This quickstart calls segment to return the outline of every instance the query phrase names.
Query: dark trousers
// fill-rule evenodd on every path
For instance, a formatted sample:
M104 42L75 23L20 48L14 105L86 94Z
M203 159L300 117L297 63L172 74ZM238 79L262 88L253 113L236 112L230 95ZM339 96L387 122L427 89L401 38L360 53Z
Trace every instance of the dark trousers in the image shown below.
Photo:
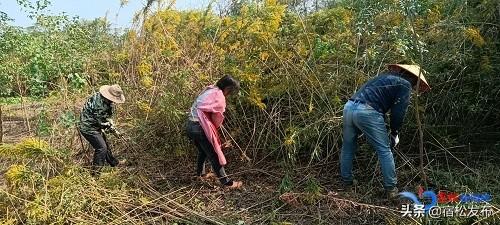
M205 167L205 163L208 158L211 164L214 171L222 184L229 184L231 180L227 176L225 172L224 167L219 164L218 158L214 150L212 145L206 136L199 122L188 121L187 124L186 129L188 137L193 141L198 150L197 171L197 175L201 176L206 174Z
M99 169L104 165L106 161L112 167L119 165L119 161L114 157L108 144L107 141L105 134L101 132L99 133L87 133L81 132L82 136L89 142L94 149L95 150L93 158L93 169L96 170L101 170Z

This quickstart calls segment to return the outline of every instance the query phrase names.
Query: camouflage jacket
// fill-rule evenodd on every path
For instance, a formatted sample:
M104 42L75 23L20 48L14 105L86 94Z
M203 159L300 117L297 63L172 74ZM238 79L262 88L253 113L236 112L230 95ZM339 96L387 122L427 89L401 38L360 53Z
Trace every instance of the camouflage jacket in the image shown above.
M86 133L94 133L99 132L103 129L108 128L100 124L105 123L111 118L114 111L110 101L106 100L98 91L88 99L83 108L80 117L80 121L79 128L81 132Z

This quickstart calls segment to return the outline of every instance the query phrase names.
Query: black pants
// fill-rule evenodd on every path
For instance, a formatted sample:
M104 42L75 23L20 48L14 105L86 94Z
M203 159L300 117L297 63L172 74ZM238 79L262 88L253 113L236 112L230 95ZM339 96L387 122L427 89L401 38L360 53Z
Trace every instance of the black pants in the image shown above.
M224 167L219 164L218 158L214 150L212 145L206 136L199 122L188 121L187 124L186 129L188 137L193 141L196 146L198 150L197 171L197 175L201 176L206 174L205 168L205 164L207 157L211 164L214 171L218 177L221 183L226 185L230 185L231 181L227 176L225 172Z
M119 165L119 161L113 156L108 144L107 141L105 134L101 132L99 133L87 133L81 132L82 136L89 142L94 149L95 150L93 160L93 168L96 170L101 170L99 169L104 165L106 161L112 167Z

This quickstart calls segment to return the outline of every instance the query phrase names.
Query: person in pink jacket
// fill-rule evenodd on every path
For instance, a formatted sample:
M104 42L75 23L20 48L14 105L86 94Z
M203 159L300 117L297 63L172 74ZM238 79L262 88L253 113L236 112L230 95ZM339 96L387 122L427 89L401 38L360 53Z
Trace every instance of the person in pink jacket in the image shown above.
M192 105L189 113L189 117L186 128L188 137L193 141L198 150L197 171L197 175L203 178L211 177L216 175L219 179L223 186L233 189L241 188L243 182L239 181L233 181L227 177L224 167L227 163L223 153L221 143L217 129L221 126L224 119L224 114L226 106L226 96L237 93L239 89L239 82L227 74L219 80L216 84L206 87L198 96ZM207 157L210 162L215 173L206 173L205 168L205 164Z

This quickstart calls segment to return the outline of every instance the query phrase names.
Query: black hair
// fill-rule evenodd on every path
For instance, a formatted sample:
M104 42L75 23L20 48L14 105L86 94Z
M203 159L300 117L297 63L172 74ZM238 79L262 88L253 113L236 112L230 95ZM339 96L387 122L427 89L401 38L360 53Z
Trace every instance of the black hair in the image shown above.
M416 86L418 81L418 77L414 76L414 75L409 73L404 70L400 72L400 76L404 79L410 82L412 86Z
M224 91L224 90L229 88L229 91L232 93L238 92L238 91L240 87L240 83L230 75L226 75L217 81L216 86L220 89Z
M408 81L414 87L416 86L418 81L418 77L415 76L406 70L400 67L394 66L390 67L389 66L389 70L395 73L400 77Z
M100 94L102 98L105 103L110 105L110 104L114 103L109 99L107 98L99 92L99 96Z

